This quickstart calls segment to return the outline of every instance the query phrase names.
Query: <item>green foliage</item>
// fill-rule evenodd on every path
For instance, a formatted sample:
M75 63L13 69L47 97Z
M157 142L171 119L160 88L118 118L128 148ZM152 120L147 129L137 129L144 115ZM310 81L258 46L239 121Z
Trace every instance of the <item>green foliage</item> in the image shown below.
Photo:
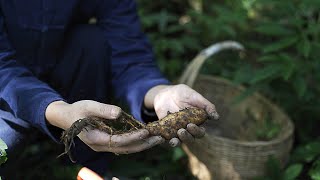
M256 135L258 140L264 141L268 141L274 139L276 137L277 137L281 130L281 126L277 123L273 121L272 120L271 118L267 116L262 122L262 125L258 126L258 128L256 130Z
M148 179L193 179L189 172L184 170L187 162L185 154L181 148L172 148L168 149L160 148L153 148L142 153L132 154L117 157L117 160L112 163L111 170L114 176L118 177L120 179L130 178L143 180Z
M7 155L5 150L8 149L8 148L5 142L0 138L0 165L6 162L7 160ZM0 180L2 179L0 175Z
M199 51L215 42L231 39L241 42L246 48L245 55L240 57L235 53L222 53L209 60L202 69L202 73L217 75L230 79L235 83L244 85L249 88L245 93L238 97L235 102L239 101L256 91L262 93L282 108L294 121L296 128L296 141L289 165L283 170L275 159L270 159L267 164L268 168L268 176L261 179L289 180L294 179L320 179L320 145L318 129L320 125L320 59L320 0L243 0L239 1L229 0L220 1L204 0L197 0L203 4L201 10L195 9L187 0L163 0L159 1L137 0L139 12L143 28L151 41L159 65L161 69L169 79L176 80L188 63ZM139 157L127 156L119 158L118 166L114 164L113 168L121 174L127 174L132 177L144 179L165 179L167 174L184 174L186 169L185 156L180 148L153 153L149 153ZM70 167L70 171L63 167L55 160L55 156L59 151L52 152L51 148L44 146L47 150L24 154L25 162L38 165L33 169L45 169L46 173L62 174L70 175L63 177L53 177L57 179L74 179L78 167ZM273 137L278 129L271 124L266 123L266 129L262 128L260 133L263 138ZM43 172L29 170L29 179L43 178ZM44 163L40 162L49 154L53 155ZM51 167L59 167L55 173ZM191 177L188 173L184 179ZM49 167L47 162L53 162ZM44 156L41 152L48 153Z
M311 163L312 162L319 156L320 156L320 142L318 141L314 141L298 147L294 150L292 157L292 161L297 162Z
M190 60L202 49L218 41L231 39L241 42L246 48L245 56L238 57L236 53L221 53L214 57L214 63L211 58L202 69L202 73L207 73L222 76L248 87L248 91L234 101L238 101L258 90L281 107L294 121L296 128L296 143L294 147L294 154L300 151L299 155L293 155L292 159L307 157L308 161L292 161L292 163L299 163L300 165L291 167L289 172L301 170L301 165L303 170L300 176L316 179L320 176L316 172L318 171L317 158L320 151L315 143L319 135L317 127L320 127L320 70L320 0L312 0L299 1L293 0L264 0L218 1L202 0L202 11L194 9L187 1L179 0L171 1L167 0L159 1L138 0L142 24L152 43L159 64L162 70L170 79L175 80L182 72Z
M1 139L0 140L0 165L6 162L7 160L7 155L5 150L8 148L4 141Z
M295 149L295 150L292 156L292 162L295 162L304 163L308 165L311 165L311 167L308 172L308 176L309 175L311 179L316 180L320 179L320 144L319 140L315 140L315 141L302 145Z
M275 158L274 157L270 157L267 162L266 164L267 172L267 176L258 178L255 180L293 180L297 179L301 172L302 172L303 166L302 164L292 164L289 166L283 171L280 166L280 162Z
M316 180L320 180L320 159L318 158L313 164L311 170L309 172L309 176L310 174L311 179Z
M57 146L57 144L51 140L35 139L30 138L29 140L30 145L26 148L19 154L15 154L14 158L8 160L12 161L19 162L14 164L14 167L8 170L7 175L3 178L10 179L21 179L30 180L37 179L60 180L71 180L76 178L78 173L81 166L79 165L71 164L64 160L65 157L57 158L57 155L63 151L63 146ZM17 174L17 170L19 171Z
M303 168L302 164L293 164L289 166L285 171L283 177L284 180L293 180L297 178L302 171L302 167Z

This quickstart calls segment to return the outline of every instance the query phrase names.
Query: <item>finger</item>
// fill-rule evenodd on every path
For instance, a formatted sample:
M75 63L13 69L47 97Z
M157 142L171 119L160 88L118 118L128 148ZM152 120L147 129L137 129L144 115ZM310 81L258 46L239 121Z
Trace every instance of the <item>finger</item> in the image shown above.
M158 118L161 119L168 115L168 108L166 107L162 108L155 108L156 113ZM169 106L171 107L169 113L179 112L177 111L181 110L176 106Z
M149 136L149 131L145 129L138 129L140 130L133 131L129 133L125 133L120 135L112 135L111 138L111 145L116 147L128 145L136 142L139 141L143 140Z
M85 132L86 139L89 143L88 144L95 146L106 146L117 147L122 146L139 141L149 136L149 132L147 130L143 129L135 131L129 133L125 133L120 135L111 135L101 131L97 130L90 130L90 132L86 133ZM79 135L83 135L82 133Z
M111 151L119 154L128 154L133 153L140 152L147 149L151 148L159 144L161 144L165 142L165 139L160 136L153 136L151 137L147 138L149 139L142 140L139 142L126 146L119 147L114 149L115 150Z
M205 128L201 127L198 126L192 123L189 123L187 126L187 131L193 136L197 138L200 138L204 136L205 134Z
M169 145L172 147L176 147L180 145L181 143L181 141L177 138L173 138L169 141Z
M108 119L114 119L118 118L121 112L121 108L117 106L106 104L101 103L93 101L90 101L90 103L86 108L87 111L89 116L96 116Z
M183 129L179 129L177 133L180 140L184 143L191 143L195 140L193 136L188 132L186 131L188 130Z
M213 104L201 95L199 93L195 92L192 96L191 100L188 103L196 107L202 108L206 110L210 117L216 120L219 119L219 115L216 110L215 105Z

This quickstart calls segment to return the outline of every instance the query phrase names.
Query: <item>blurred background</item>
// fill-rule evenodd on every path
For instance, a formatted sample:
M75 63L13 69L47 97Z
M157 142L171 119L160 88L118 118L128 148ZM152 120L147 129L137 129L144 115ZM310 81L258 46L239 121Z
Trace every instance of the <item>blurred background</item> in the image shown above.
M320 0L314 0L184 0L163 0L159 1L137 0L139 13L143 29L151 41L159 66L164 74L172 81L176 81L187 65L200 51L213 43L225 40L234 40L243 44L246 49L245 53L221 53L208 60L200 73L220 76L229 79L234 83L244 85L247 89L246 94L248 95L254 92L259 92L276 104L288 114L295 124L295 139L289 163L284 169L280 169L279 163L275 160L268 161L267 170L268 174L260 179L280 180L291 175L288 179L309 179L320 180L320 84ZM181 148L170 149L159 147L146 152L133 155L119 156L111 168L114 174L135 179L194 179L188 169L187 162L187 157ZM23 159L26 164L21 164L16 168L20 171L16 178L31 179L75 179L79 166L65 165L56 157L62 150L49 141L41 141L27 148L25 152L18 157ZM274 129L270 128L266 133L271 133Z

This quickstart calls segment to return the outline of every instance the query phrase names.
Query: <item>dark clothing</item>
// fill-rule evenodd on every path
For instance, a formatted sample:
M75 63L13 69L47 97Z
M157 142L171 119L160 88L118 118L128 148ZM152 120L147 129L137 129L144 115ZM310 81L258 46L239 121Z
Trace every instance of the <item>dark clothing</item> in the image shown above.
M47 106L52 102L58 100L67 100L67 94L59 94L50 82L44 82L46 76L50 76L50 72L59 64L63 64L64 51L66 48L66 39L70 35L71 28L78 24L86 23L90 17L96 17L97 21L96 25L102 32L99 38L109 44L111 48L111 72L112 77L111 81L112 87L115 97L121 99L128 104L134 117L141 120L141 107L145 93L152 87L159 84L168 84L167 80L163 78L155 64L152 52L149 44L145 37L141 32L134 1L130 0L71 0L67 1L57 0L31 0L29 1L17 0L8 1L2 0L0 6L1 6L0 23L0 108L10 112L16 117L23 119L52 137L50 132L47 127L44 114ZM67 76L67 72L60 72L62 76ZM91 81L96 81L98 77L92 78ZM99 98L103 98L104 95L99 94ZM97 47L93 44L87 45Z
M156 85L169 83L161 74L155 64L150 45L140 30L135 4L132 0L111 0L89 1L72 0L68 1L54 0L36 0L26 1L18 0L6 1L2 0L0 6L0 112L0 137L9 145L9 156L12 149L23 140L24 136L31 133L30 129L34 127L41 130L55 140L60 136L60 129L47 125L44 114L46 108L52 101L63 100L71 103L79 100L88 99L108 103L111 95L111 89L114 93L115 97L127 103L134 117L141 120L141 109L145 93L152 87ZM77 140L76 160L80 163L84 164L101 173L106 165L105 161L106 153L95 153L81 142ZM80 25L86 23L90 17L97 17L97 25Z
M104 39L100 38L103 32L95 26L91 25L81 25L73 29L66 40L65 46L61 60L50 73L40 77L47 82L69 102L73 102L84 99L89 99L101 102L108 102L110 99L110 93L111 75L110 70L111 66L110 61L111 53L111 49ZM0 109L0 138L4 140L10 148L8 149L9 159L15 159L10 157L20 150L30 138L33 130L29 123L19 118L14 117L10 112L7 112ZM110 153L98 153L93 151L81 141L77 138L75 142L76 148L72 149L72 154L77 162L101 174L103 174L108 166L108 161L110 157ZM47 126L52 136L56 139L61 135L61 130L52 126ZM9 162L3 167L5 168L15 162ZM1 168L0 173L5 169Z

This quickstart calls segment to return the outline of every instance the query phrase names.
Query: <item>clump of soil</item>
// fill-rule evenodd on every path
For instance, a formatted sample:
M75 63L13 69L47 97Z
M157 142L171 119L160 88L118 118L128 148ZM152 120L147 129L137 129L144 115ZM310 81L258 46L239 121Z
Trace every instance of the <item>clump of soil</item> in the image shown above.
M142 123L134 118L130 115L123 111L117 119L106 119L98 117L89 117L78 120L74 122L70 128L63 132L61 139L65 146L65 151L62 155L68 153L70 160L74 162L71 155L70 150L74 143L73 139L83 130L92 129L97 129L101 131L105 132L111 135L117 135L131 132L135 130L142 129L147 129L151 135L157 136L161 136L167 140L169 140L172 138L177 137L177 131L181 128L186 128L187 124L192 123L198 125L203 124L209 117L205 110L198 108L187 108L175 113L168 112L167 116L157 121L152 122L147 124Z

